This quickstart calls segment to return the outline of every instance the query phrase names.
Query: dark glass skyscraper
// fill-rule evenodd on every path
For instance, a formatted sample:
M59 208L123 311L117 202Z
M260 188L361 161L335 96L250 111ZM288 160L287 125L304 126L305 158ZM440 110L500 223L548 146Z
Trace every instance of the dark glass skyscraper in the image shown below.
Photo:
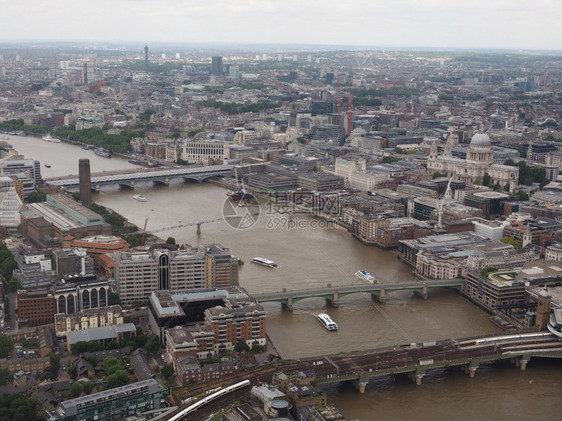
M211 71L212 75L217 76L222 76L223 74L223 70L222 57L220 56L213 56L212 59L212 67Z

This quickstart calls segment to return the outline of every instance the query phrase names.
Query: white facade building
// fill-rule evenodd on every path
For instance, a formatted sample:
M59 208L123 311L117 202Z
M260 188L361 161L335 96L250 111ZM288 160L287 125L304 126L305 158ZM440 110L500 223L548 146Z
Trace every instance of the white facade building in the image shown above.
M466 160L452 157L451 151L454 146L454 141L449 140L445 148L445 152L443 156L438 156L437 148L434 142L431 147L429 158L427 162L427 171L445 173L447 177L452 177L457 180L472 184L477 183L482 183L484 175L487 174L491 177L491 184L499 183L502 188L507 185L510 192L514 192L518 182L519 172L519 168L510 166L494 164L493 153L489 136L484 133L476 133L472 138L467 153Z
M337 158L335 164L335 175L337 175L344 178L349 187L365 191L371 191L377 189L379 184L386 180L390 179L391 173L387 172L370 171L366 170L366 161L361 158L356 162L347 160L342 158Z
M15 184L13 180L9 177L0 177L0 226L9 227L18 227L21 222L21 216L19 212L22 207L22 202L16 191Z
M199 140L195 141L188 141L184 143L182 151L182 159L191 163L208 164L210 161L223 163L224 160L228 158L228 148L224 141L210 140Z

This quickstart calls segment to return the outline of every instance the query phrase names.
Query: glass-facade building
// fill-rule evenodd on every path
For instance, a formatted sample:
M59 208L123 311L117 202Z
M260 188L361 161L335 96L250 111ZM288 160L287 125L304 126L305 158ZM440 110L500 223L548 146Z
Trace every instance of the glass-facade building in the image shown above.
M55 408L47 411L47 420L52 421L103 421L118 420L153 410L161 408L161 399L168 394L168 389L161 385L154 378L142 381L69 400L62 402Z

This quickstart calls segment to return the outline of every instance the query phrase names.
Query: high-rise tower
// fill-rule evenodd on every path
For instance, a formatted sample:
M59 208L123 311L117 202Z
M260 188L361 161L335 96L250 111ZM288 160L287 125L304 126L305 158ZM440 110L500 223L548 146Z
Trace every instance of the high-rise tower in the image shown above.
M149 66L148 57L148 47L146 43L144 49L145 55L145 59L144 65L145 71L149 72L148 71Z
M223 74L223 70L222 57L220 56L213 56L212 59L212 67L211 71L212 75L217 76L222 76Z
M80 198L82 205L90 209L92 204L91 191L91 184L90 163L89 159L79 159L79 190Z

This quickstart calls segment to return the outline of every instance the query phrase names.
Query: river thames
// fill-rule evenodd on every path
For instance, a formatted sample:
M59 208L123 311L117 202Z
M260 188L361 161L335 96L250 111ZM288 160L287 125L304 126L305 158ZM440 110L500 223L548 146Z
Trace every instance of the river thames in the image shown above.
M412 279L412 270L398 260L396 252L365 246L345 232L307 215L300 215L298 227L283 223L285 215L276 214L263 205L258 221L247 229L236 229L221 219L226 196L224 188L208 183L184 183L177 180L166 186L155 187L150 183L137 184L134 190L121 190L116 186L103 187L100 194L93 195L94 202L115 210L141 228L147 219L147 231L157 231L160 238L174 237L179 244L220 243L247 263L240 268L240 285L250 293L307 288L322 285L346 285L360 282L353 274L359 269L366 269L381 282L404 282ZM268 334L283 358L298 358L377 348L393 345L494 333L499 331L487 314L453 291L431 291L427 301L406 292L389 293L386 305L374 303L366 293L343 297L338 309L327 307L323 299L310 299L297 302L292 313L282 311L279 303L264 304L268 314ZM505 364L481 366L473 379L457 370L437 370L425 376L420 387L402 377L381 379L371 382L362 396L349 384L326 387L330 402L334 403L349 420L438 420L445 419L468 420L521 420L533 418L559 419L562 364L556 361L546 362L531 360L526 372ZM11 136L9 141L25 158L40 159L43 178L78 174L78 158L90 158L92 173L136 167L120 158L105 159L74 145L49 143L37 138ZM340 325L338 332L328 332L316 320L315 313L326 312ZM248 262L257 255L274 261L280 266L274 270ZM168 227L213 220L203 224L201 236L197 235L195 226L165 231ZM147 202L136 202L132 197L136 192L146 196Z

